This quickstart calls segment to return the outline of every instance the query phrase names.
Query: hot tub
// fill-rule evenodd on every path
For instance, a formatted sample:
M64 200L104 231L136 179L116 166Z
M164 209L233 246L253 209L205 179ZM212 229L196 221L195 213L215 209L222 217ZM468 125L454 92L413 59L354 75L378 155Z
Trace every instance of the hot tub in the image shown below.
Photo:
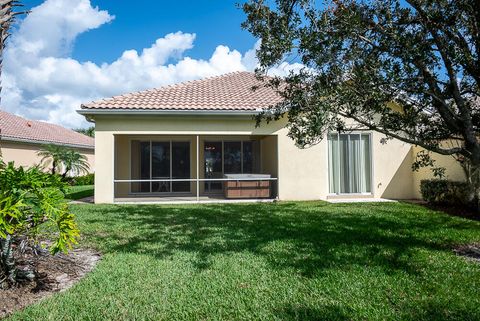
M271 178L271 175L265 174L225 174L224 177L231 180L225 182L224 187L225 197L230 199L237 198L270 198L270 180L260 180L263 179L267 179Z

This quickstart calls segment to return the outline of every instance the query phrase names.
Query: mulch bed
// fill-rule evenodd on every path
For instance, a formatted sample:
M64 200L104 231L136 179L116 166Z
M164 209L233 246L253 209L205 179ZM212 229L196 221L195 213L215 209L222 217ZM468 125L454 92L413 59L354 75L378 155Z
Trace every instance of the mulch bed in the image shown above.
M444 212L450 215L455 216L466 218L468 219L480 221L480 213L477 211L469 207L465 206L457 205L458 206L448 205L433 205L427 204L425 206L431 209Z
M480 212L470 207L463 205L450 205L430 204L424 201L418 200L407 200L407 202L420 205L435 211L440 211L453 216L461 217L473 220L480 221Z
M25 265L34 266L37 277L34 281L16 285L17 286L4 290L0 290L0 318L3 318L15 311L19 310L57 292L63 291L69 288L94 268L101 256L96 252L88 249L75 249L67 255L63 254L58 254L54 256L45 251L35 254L28 252L21 257L17 258L18 266Z
M454 249L454 252L458 255L465 257L470 260L480 263L480 243L473 243L475 244L471 244L463 245L459 246Z

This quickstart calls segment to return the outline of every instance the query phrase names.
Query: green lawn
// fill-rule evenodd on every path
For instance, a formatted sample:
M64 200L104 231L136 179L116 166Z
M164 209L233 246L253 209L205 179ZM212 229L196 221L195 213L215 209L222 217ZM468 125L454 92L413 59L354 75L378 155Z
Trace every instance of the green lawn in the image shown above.
M71 200L75 200L91 196L95 195L94 194L94 185L84 185L82 186L72 186L68 187L65 196L65 198Z
M83 232L82 245L96 248L105 254L96 269L72 289L36 304L13 316L12 320L297 320L480 320L480 264L456 256L451 249L454 244L480 241L480 223L448 216L414 205L399 203L329 204L321 202L300 203L167 206L140 205L136 206L110 206L78 205L72 206Z

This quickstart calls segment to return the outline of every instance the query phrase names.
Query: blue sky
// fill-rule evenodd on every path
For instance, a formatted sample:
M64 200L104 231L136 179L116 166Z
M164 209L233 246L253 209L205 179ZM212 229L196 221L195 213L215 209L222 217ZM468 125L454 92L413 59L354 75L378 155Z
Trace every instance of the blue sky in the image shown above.
M255 52L259 42L239 26L246 17L236 5L236 0L158 1L148 0L127 1L77 0L24 0L25 7L31 10L30 14L18 22L5 51L2 99L2 109L32 119L42 120L70 127L77 127L90 125L76 111L84 103L134 91L149 89L185 81L213 76L235 71L253 71L257 63ZM272 73L284 74L290 70L299 68L298 64L285 63L271 69Z
M95 30L81 34L76 40L72 57L81 61L90 60L97 63L112 62L127 48L140 50L149 46L156 39L172 32L180 31L197 35L194 48L188 51L188 55L200 59L208 59L218 45L222 44L240 51L244 52L252 48L256 40L246 31L241 29L240 25L245 17L243 11L236 6L239 0L203 0L187 1L183 0L171 1L137 0L133 2L122 0L92 0L90 4L108 12L116 18L110 23L106 24ZM28 9L45 2L41 0L26 0L22 1Z

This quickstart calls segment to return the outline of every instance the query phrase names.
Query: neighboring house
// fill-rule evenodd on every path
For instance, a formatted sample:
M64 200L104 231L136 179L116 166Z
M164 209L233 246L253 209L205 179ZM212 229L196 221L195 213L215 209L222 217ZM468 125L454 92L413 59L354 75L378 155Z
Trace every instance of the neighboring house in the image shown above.
M41 163L41 158L36 154L47 144L51 144L65 146L76 150L87 157L90 167L90 171L94 172L95 159L94 152L94 139L66 128L45 122L29 120L0 110L0 149L4 163L14 161L17 166L33 166Z
M418 148L393 139L383 144L383 135L370 131L356 131L349 133L331 133L317 145L301 150L287 135L286 120L256 125L254 116L281 99L272 89L263 87L253 73L237 72L216 77L118 96L85 104L79 112L96 124L96 161L95 202L100 203L171 200L208 200L220 198L260 198L268 196L282 200L308 200L351 197L405 199L419 198L419 181L429 175L430 171L412 172L411 167ZM448 166L447 173L451 179L462 179L462 172L451 157L439 156L439 163ZM254 86L261 86L256 90L250 90Z

